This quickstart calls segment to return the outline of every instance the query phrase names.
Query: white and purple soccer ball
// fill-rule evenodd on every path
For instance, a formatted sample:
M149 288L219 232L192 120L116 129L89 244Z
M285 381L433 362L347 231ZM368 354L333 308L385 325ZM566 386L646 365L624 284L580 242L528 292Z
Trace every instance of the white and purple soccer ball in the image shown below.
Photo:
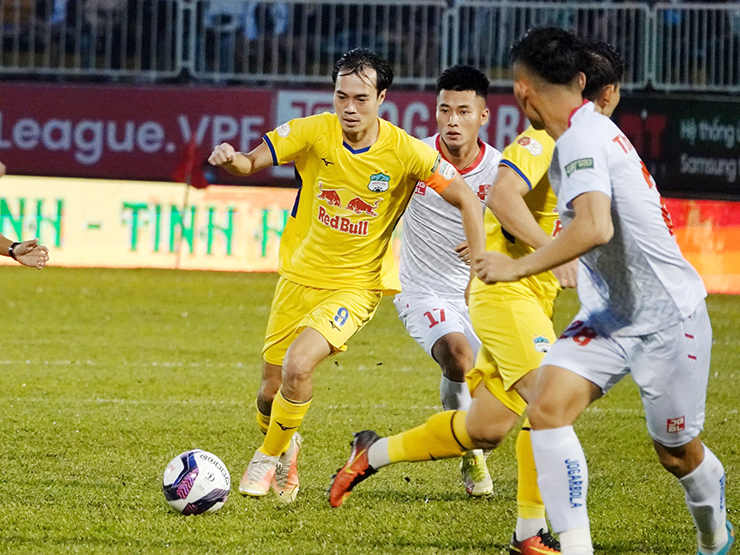
M163 477L163 490L165 498L171 507L178 512L185 515L198 514L206 512L214 512L221 508L228 498L230 490L230 475L227 468L221 460L213 454L199 449L195 449L181 454L174 458L165 469Z

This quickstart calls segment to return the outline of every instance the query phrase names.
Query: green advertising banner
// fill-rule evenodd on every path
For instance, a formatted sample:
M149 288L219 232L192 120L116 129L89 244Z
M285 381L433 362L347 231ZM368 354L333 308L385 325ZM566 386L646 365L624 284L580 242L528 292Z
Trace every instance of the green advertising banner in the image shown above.
M613 118L638 151L656 180L661 191L664 195L698 198L710 198L723 197L740 199L740 101L694 97L625 95Z

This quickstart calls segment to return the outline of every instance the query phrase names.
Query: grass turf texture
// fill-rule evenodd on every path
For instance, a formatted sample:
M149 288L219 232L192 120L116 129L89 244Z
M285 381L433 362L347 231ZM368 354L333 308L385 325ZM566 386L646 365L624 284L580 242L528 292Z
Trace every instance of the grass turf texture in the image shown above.
M326 494L332 472L346 460L351 433L368 427L385 436L419 424L438 409L438 369L407 335L386 298L374 320L352 340L349 351L325 362L315 374L315 400L301 430L306 439L300 460L302 490L295 505L283 506L271 495L261 500L244 499L235 491L238 481L261 438L254 422L253 401L259 381L261 343L276 276L143 270L81 270L50 268L40 272L18 267L0 268L2 368L0 439L0 551L19 553L320 553L387 554L505 553L516 520L514 434L489 458L496 494L490 499L470 500L458 482L457 460L390 466L360 486L341 509L330 509ZM590 464L589 503L597 554L695 554L694 531L677 482L659 467L648 438L636 388L628 378L584 414L576 425ZM740 470L738 404L740 369L737 328L740 317L740 297L714 296L708 300L716 336L704 439L725 464L730 518L739 526ZM216 514L184 518L169 509L161 492L161 476L167 463L178 453L196 447L217 453L230 469L234 486L228 504ZM562 329L577 307L573 293L558 299L557 328Z

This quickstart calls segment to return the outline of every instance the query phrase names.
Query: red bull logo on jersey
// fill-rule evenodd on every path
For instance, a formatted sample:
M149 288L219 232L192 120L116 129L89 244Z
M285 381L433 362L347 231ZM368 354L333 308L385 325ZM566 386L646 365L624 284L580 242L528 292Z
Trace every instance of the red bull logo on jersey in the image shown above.
M338 191L333 189L323 189L323 183L319 182L319 193L316 197L321 200L325 200L330 206L341 206L341 198Z
M364 236L368 235L369 223L366 218L369 217L373 218L378 216L376 209L384 199L378 198L373 201L364 199L349 189L339 188L327 188L323 182L319 181L317 199L319 200L317 216L318 220L327 226L338 231L354 235ZM353 220L353 216L365 217L360 222Z
M361 236L368 236L369 222L370 221L364 220L354 223L349 218L337 215L333 216L329 215L323 206L319 206L318 213L318 220L328 227L347 234Z
M356 214L365 214L373 217L377 217L378 215L374 210L378 205L381 199L376 200L374 204L371 204L359 197L355 197L349 201L346 208Z

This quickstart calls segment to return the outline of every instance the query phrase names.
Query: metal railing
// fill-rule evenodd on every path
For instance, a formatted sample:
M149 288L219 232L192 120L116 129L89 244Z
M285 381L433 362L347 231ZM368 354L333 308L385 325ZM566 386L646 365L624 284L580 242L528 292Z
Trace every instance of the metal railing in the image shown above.
M338 0L317 2L273 0L254 2L200 0L196 2L197 16L192 19L194 41L190 45L193 56L190 71L197 78L217 81L226 80L275 82L279 81L326 82L338 57L349 49L360 46L374 50L389 60L397 76L396 83L423 86L435 80L440 68L441 39L447 34L444 28L447 5L446 0L376 0L369 2Z
M655 10L653 35L655 42L654 50L655 54L651 77L654 87L664 90L740 91L740 5L714 5L695 3L676 6L658 5Z
M106 77L129 77L151 81L178 75L182 72L183 0L0 0L0 73L7 74Z
M365 46L380 53L392 63L398 84L423 88L432 84L442 69L456 63L470 63L486 71L495 86L510 85L508 47L532 25L555 25L610 41L626 59L625 89L652 86L659 90L740 92L740 4L669 4L549 1L429 0L27 0L0 0L0 74L134 80L148 82L178 79L204 82L277 83L304 84L328 81L336 57L356 46Z
M613 4L601 2L582 3L522 2L478 0L467 0L450 11L452 33L449 45L451 63L467 63L487 71L494 85L507 85L511 84L508 57L511 44L525 33L529 28L537 26L556 26L571 30L581 36L591 35L612 44L625 58L627 73L624 78L624 87L629 88L645 87L648 81L650 14L649 6L644 3L625 3Z

